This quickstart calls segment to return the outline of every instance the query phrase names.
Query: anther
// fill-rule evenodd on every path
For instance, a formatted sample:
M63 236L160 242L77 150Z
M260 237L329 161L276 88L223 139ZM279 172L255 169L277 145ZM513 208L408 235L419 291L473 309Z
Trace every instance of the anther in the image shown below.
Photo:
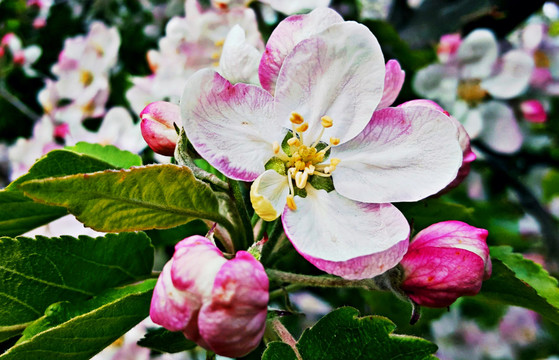
M293 146L299 146L300 144L300 142L298 138L294 137L291 138L287 140L288 145Z
M273 150L275 154L278 154L280 149L280 146L278 142L276 140L273 144Z
M224 41L226 40L222 39L221 39L216 41L215 40L214 44L216 47L220 47L224 45Z
M331 145L335 146L339 144L340 143L340 139L338 138L330 137L330 141Z
M216 52L215 52L211 54L211 59L214 60L218 60L220 57L220 53Z
M299 125L302 124L304 122L304 118L299 114L297 112L293 112L291 113L290 122L293 122L291 123Z
M331 117L327 116L323 116L322 118L321 116L321 123L324 128L330 128L333 124L333 119Z
M302 124L295 129L298 132L302 132L300 133L307 131L309 127L308 122L307 124L306 122Z
M305 172L297 172L295 176L295 185L300 189L304 189L307 183L308 177L308 173L304 171Z

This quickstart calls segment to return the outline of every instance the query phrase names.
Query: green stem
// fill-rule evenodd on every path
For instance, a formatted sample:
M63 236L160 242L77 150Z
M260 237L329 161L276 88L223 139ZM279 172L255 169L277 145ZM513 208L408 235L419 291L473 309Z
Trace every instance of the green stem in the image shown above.
M293 292L301 289L306 287L305 285L299 284L291 284L282 288L271 291L269 295L269 299L270 301L277 298L284 296L287 293Z
M33 111L22 102L18 98L12 94L7 90L3 81L0 84L0 96L16 108L21 112L28 117L34 122L39 120L40 116Z
M277 335L282 339L282 341L290 346L294 352L298 360L303 360L297 348L297 342L291 334L278 318L272 319L272 326Z
M269 268L266 272L270 280L275 282L297 284L306 286L321 287L329 287L358 288L368 290L381 290L377 285L374 279L353 280L349 280L338 277L327 275L323 275L317 276L291 273Z
M231 180L230 179L229 184L230 192L231 196L235 202L241 221L242 225L244 229L244 242L238 250L245 249L254 242L254 236L252 226L247 208L243 194L241 190L241 184L239 181Z
M283 231L283 227L280 219L278 219L272 224L268 225L268 229L272 228L268 236L268 241L264 245L262 252L261 260L263 264L271 265L274 261L274 254L284 254L285 243L280 245L280 249L276 249L277 246L281 239L285 241L285 238L282 239Z

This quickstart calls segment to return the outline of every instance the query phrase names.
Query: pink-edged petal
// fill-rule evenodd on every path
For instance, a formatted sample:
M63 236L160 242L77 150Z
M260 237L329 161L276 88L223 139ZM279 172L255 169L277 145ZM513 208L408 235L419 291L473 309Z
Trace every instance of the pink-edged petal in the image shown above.
M181 115L184 128L188 138L200 155L216 168L227 176L237 180L252 181L265 170L264 166L267 161L274 156L273 141L281 142L286 131L280 125L273 121L273 99L269 93L258 87L241 83L233 85L213 70L205 69L197 72L188 80L181 100Z
M365 127L382 96L384 82L385 66L382 51L374 35L363 25L351 21L332 25L321 33L299 43L287 57L280 72L276 88L276 111L279 121L284 121L285 127L290 127L289 119L292 112L298 112L309 124L309 129L305 134L305 142L308 146L317 138L322 128L320 119L324 116L330 116L335 124L324 133L324 138L335 137L340 139L342 143L354 137Z
M400 92L404 82L405 78L405 72L401 68L400 63L396 60L389 60L386 64L386 70L384 84L384 90L382 98L378 106L377 105L377 110L388 107L394 103Z
M482 104L478 107L483 119L483 129L480 135L480 139L482 140L490 147L494 150L503 153L513 153L521 148L523 140L523 136L512 109L507 105L498 101L491 101Z
M322 31L332 24L343 22L343 18L336 12L327 8L319 8L306 15L297 15L291 16L279 23L272 33L268 41L259 66L259 76L262 87L273 94L275 90L276 82L282 65L285 58L299 42L312 36L313 35Z
M470 138L464 126L454 117L436 103L430 100L420 99L406 102L400 105L399 107L419 106L423 106L431 108L441 112L448 116L451 122L456 126L458 133L458 140L463 153L463 163L459 170L456 178L445 188L438 194L444 193L454 188L460 184L470 172L470 163L476 159L476 154L472 151L470 143Z
M255 211L264 221L272 221L278 218L281 214L286 204L286 198L289 193L288 180L287 176L278 174L275 170L267 170L255 180L251 187L250 194L250 200Z
M215 279L211 300L201 308L198 322L201 335L212 350L218 354L233 358L243 356L255 348L259 343L264 333L267 311L269 282L263 266L252 255L245 251L239 251L234 259L227 262L221 269Z
M416 201L436 193L445 187L455 178L462 163L462 152L458 139L458 131L447 115L435 109L423 106L410 106L404 107L383 109L375 112L372 119L362 133L348 143L332 148L330 156L341 159L332 175L335 188L341 195L357 201L377 203L409 201Z
M360 279L373 277L386 271L396 265L407 250L409 234L409 225L400 211L390 204L369 204L352 201L340 195L335 191L328 193L324 190L317 190L307 186L307 198L295 197L297 211L286 208L282 216L282 220L285 232L297 251L316 267L333 274L349 279Z
M461 66L461 73L462 77L467 79L478 78L482 79L490 75L498 56L498 46L497 41L493 33L486 29L478 29L470 33L462 42L458 50L457 55L458 60Z
M462 249L430 247L416 250L410 250L401 262L405 270L405 279L400 288L413 300L420 305L434 307L445 307L450 305L460 296L477 294L481 288L484 271L484 262L479 256L467 250Z
M517 96L526 90L530 82L534 66L534 62L531 56L527 53L521 50L512 50L503 55L502 60L501 69L499 73L482 81L480 86L495 98L504 99L509 99Z

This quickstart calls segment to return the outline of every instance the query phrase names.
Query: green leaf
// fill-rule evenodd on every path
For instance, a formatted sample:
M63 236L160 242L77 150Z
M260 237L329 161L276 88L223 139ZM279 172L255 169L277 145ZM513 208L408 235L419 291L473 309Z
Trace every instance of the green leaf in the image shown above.
M167 164L165 165L150 165L127 170L111 171L29 181L20 186L26 195L40 202L65 207L87 226L99 231L108 231L115 232L122 231L172 228L198 218L222 222L226 226L231 225L219 212L222 206L216 193L205 183L196 179L189 168Z
M88 359L109 345L142 320L148 315L152 292L156 279L151 279L138 284L109 290L90 300L76 303L64 302L53 304L46 310L45 315L28 327L19 341L0 357L1 360L51 360L68 359L75 360Z
M36 203L18 191L6 191L0 191L0 219L0 236L17 236L35 228L41 226L67 214L67 209L60 207L55 207L42 204Z
M430 199L414 203L399 203L395 204L404 214L408 220L412 221L413 225L416 230L421 230L437 222L449 220L457 220L471 223L474 210L473 208L469 208L459 204L451 203L439 198L435 199Z
M164 328L159 328L155 329L149 329L146 335L138 341L138 345L149 348L156 351L166 353L176 353L192 349L198 345L195 342L188 340L182 332L172 332Z
M29 169L28 173L18 178L7 187L7 190L18 190L18 186L26 181L42 179L53 177L58 177L83 173L88 173L112 169L119 169L120 167L115 166L93 157L76 153L71 151L63 150L53 150L40 159Z
M128 151L122 150L112 145L93 144L85 142L79 142L73 146L66 146L64 149L89 156L108 163L117 168L129 168L133 166L142 166L142 161L141 157Z
M437 350L437 346L429 341L416 337L392 334L396 326L389 319L377 316L358 317L359 313L356 309L349 307L343 307L326 315L311 328L304 331L296 346L303 360L376 359L390 360L389 359L408 360L436 359L432 354ZM271 342L261 358L265 360L297 360L294 351L284 343Z
M28 323L42 316L46 308L53 303L66 300L70 301L86 299L108 288L136 281L149 275L153 265L153 248L148 237L143 233L124 233L120 234L108 234L104 237L93 238L81 235L78 239L72 237L50 238L39 236L35 239L21 237L14 239L5 237L0 239L0 296L2 303L0 310L0 341L8 338L22 331Z
M490 247L490 252L492 260L492 277L484 282L479 296L502 303L524 307L537 312L559 325L559 289L557 279L551 276L542 266L524 258L521 254L513 253L511 247L506 246Z
M119 167L93 157L65 150L55 150L50 152L35 163L27 173L8 185L5 191L0 191L0 206L3 211L0 214L0 236L17 236L35 228L46 224L58 218L67 214L67 210L59 207L35 203L24 195L17 187L25 181L40 179L100 171Z

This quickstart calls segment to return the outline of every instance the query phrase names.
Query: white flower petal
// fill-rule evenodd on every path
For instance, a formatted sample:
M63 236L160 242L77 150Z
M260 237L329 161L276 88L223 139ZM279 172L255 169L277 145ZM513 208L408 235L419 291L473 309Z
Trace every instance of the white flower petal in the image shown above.
M458 50L457 57L462 67L462 77L467 79L474 78L484 78L490 75L493 66L498 56L498 46L497 41L493 33L486 29L478 29L470 33L463 41Z
M526 90L529 84L534 66L534 62L531 56L527 53L521 50L512 50L503 55L502 60L502 69L498 74L482 81L481 87L489 92L493 97L501 99L509 99L517 96Z
M483 119L483 129L480 136L481 140L494 150L504 153L513 153L520 149L523 139L522 133L511 108L504 103L497 101L491 101L478 106Z
M404 216L392 204L368 204L352 201L343 197L334 191L328 193L324 190L317 190L307 187L307 198L296 197L297 210L285 209L282 219L286 234L298 252L320 269L350 279L359 279L372 277L389 269L397 264L407 249L409 233L409 226Z
M261 52L251 44L247 42L244 30L239 25L235 25L228 34L224 43L219 65L221 75L233 84L239 82L255 84L259 84L258 75L258 69L261 56Z
M310 10L321 7L326 7L330 5L330 0L300 0L296 1L276 0L261 0L260 2L268 4L275 10L288 15L297 13L301 12L305 10Z
M283 211L286 204L286 198L289 193L288 181L287 176L278 174L275 170L267 170L257 178L251 186L250 195L251 202L256 213L265 221L272 221L279 217Z
M335 188L341 195L357 201L376 203L408 201L416 201L436 193L445 187L455 178L462 163L462 152L458 138L458 130L449 117L436 109L424 106L408 106L396 108L388 108L377 111L363 132L346 144L332 148L331 157L342 159L332 175Z
M332 118L335 124L324 133L324 138L335 137L341 139L342 143L354 137L365 127L382 96L384 84L385 66L382 52L376 38L365 26L352 22L347 22L333 25L321 33L299 43L286 58L280 72L276 86L276 112L279 120L289 127L289 119L292 112L298 112L311 125L305 135L305 141L308 145L316 139L322 128L320 118L327 115Z
M413 81L413 89L420 95L430 99L435 99L441 102L442 105L446 107L450 107L456 99L458 84L458 76L456 68L439 64L432 64L418 71Z
M478 137L482 129L483 123L482 116L477 107L471 108L465 101L457 101L453 109L452 115L463 125L467 132L471 139Z
M265 171L264 166L267 161L274 156L273 145L274 141L281 142L285 134L285 130L273 121L273 99L269 93L258 87L241 83L233 85L213 70L207 69L196 72L187 82L181 101L181 116L187 136L199 154L213 166L229 177L237 180L252 181Z

